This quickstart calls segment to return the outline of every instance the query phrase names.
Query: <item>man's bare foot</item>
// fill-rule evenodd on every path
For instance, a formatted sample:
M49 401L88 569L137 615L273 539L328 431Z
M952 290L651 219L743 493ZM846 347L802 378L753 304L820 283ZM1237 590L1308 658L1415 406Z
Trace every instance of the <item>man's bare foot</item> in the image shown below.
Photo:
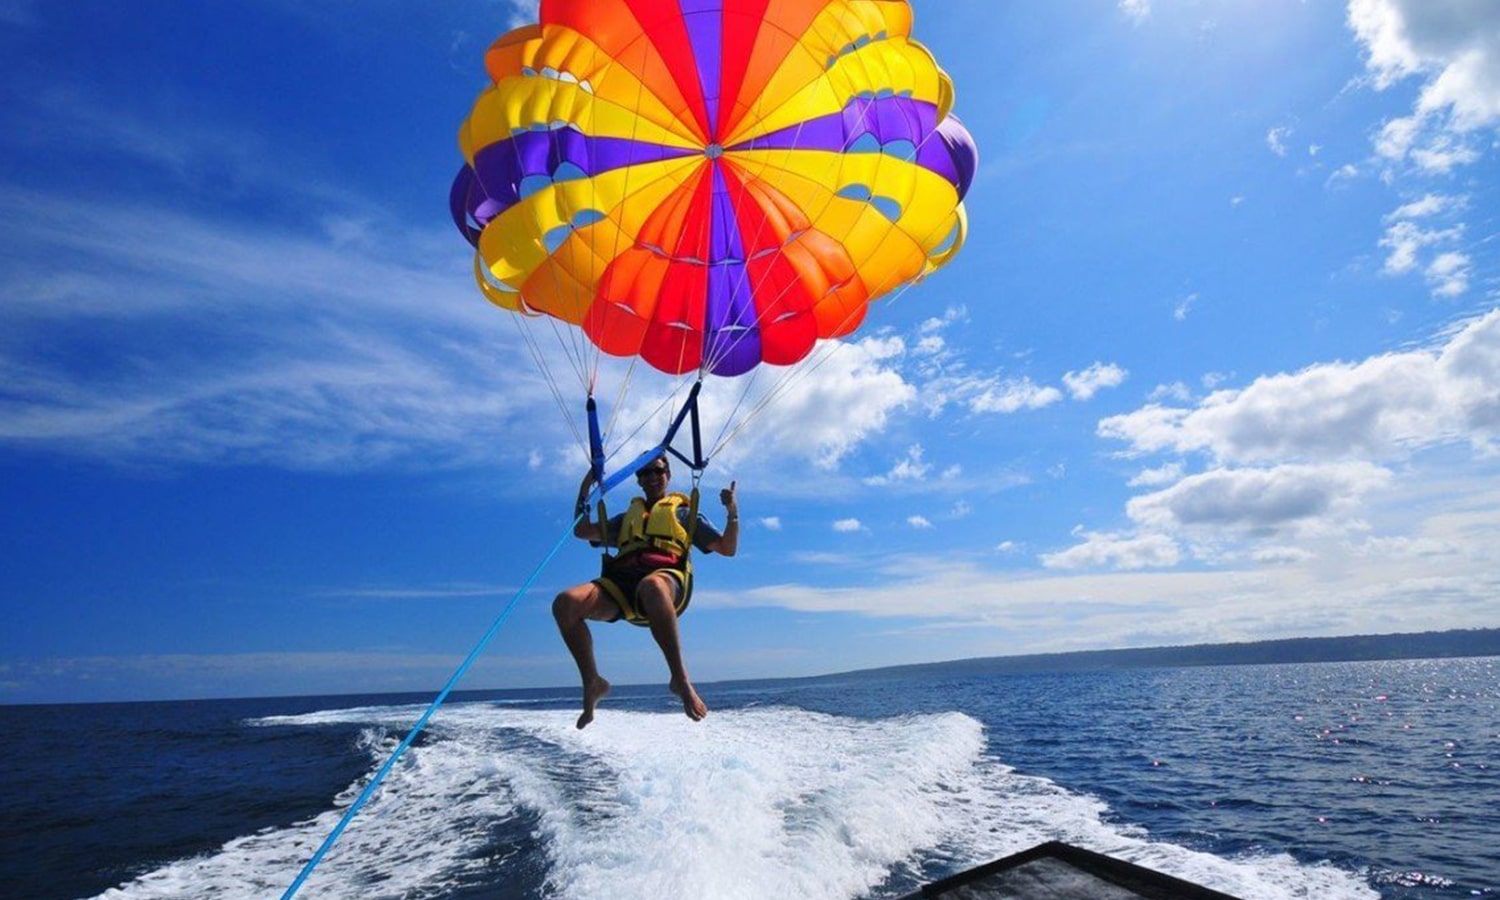
M611 688L610 682L601 677L597 677L590 682L585 684L583 688L583 710L576 723L576 727L581 730L593 721L596 706L599 700L608 694Z
M696 692L691 684L685 680L681 681L674 679L669 684L669 689L682 700L684 711L687 716L694 721L701 721L708 713L708 708Z

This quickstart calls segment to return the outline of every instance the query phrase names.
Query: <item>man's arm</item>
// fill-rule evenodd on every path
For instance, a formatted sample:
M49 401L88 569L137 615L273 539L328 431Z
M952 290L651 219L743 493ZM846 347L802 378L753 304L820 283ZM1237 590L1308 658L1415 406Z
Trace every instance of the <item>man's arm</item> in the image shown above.
M587 505L589 489L595 481L591 470L584 477L580 485L574 511L575 517L583 516L575 523L573 532L575 537L586 540L596 545L602 542L603 536L600 524L592 519L592 512Z
M733 557L737 551L739 524L739 515L737 506L736 483L732 481L729 487L721 491L720 498L726 509L726 524L719 537L708 546L709 550L727 557Z

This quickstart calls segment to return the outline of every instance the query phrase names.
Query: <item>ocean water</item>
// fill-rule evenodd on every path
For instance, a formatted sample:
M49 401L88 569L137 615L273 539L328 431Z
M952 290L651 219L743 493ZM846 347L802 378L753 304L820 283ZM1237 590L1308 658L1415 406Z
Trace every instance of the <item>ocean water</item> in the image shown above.
M1108 853L1245 898L1500 898L1500 658L976 676L956 669L701 686L713 712L701 725L688 721L663 686L615 689L591 727L579 733L572 691L504 692L451 699L302 889L311 898L891 898L955 871L1055 838ZM0 773L0 895L8 899L278 897L420 712L429 698L401 696L0 708L11 751Z

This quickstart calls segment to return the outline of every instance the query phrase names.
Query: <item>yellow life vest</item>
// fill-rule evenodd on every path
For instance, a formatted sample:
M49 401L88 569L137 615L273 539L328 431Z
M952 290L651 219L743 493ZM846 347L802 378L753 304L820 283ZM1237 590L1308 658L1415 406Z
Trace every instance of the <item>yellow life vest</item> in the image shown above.
M671 491L648 510L642 497L633 498L624 517L617 543L618 552L621 556L643 550L654 550L670 553L681 559L687 556L691 547L691 535L679 520L677 514L679 508L692 502L689 496Z

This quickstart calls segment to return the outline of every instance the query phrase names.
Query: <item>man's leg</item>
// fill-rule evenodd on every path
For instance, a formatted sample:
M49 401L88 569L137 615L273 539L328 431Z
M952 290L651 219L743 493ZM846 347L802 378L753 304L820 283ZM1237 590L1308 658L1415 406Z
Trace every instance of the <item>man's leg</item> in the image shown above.
M682 657L675 602L680 585L671 575L658 573L643 579L636 592L637 606L649 620L651 631L665 658L671 675L669 689L682 700L685 714L695 721L701 720L708 714L708 709L691 684Z
M576 723L577 728L582 729L593 720L596 705L610 690L610 683L599 675L594 657L592 637L587 624L588 619L611 621L619 615L619 609L596 584L586 583L569 589L557 595L553 605L553 613L561 635L578 668L582 683L583 710Z

